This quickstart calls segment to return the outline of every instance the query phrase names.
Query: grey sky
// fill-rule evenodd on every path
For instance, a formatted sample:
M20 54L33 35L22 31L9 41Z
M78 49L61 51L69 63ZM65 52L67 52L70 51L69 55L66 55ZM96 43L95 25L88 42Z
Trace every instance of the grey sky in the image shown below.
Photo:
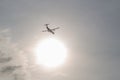
M41 30L44 29L44 25L45 23L49 23L54 26L58 26L62 28L58 31L57 31L55 36L53 37L57 37L61 39L67 46L69 50L70 59L67 65L60 71L59 69L60 75L58 72L52 73L56 75L49 75L49 73L44 73L44 71L39 73L34 72L33 75L37 75L41 74L40 78L43 79L50 79L48 78L55 80L89 80L119 80L120 78L120 62L119 64L120 58L120 25L120 0L0 0L0 28L4 29L9 28L11 31L12 37L12 41L22 45L19 45L25 48L30 46L36 42L36 37L40 39L41 39L50 35L46 33L41 33ZM40 80L38 79L36 78L36 80ZM35 78L34 76L33 79Z

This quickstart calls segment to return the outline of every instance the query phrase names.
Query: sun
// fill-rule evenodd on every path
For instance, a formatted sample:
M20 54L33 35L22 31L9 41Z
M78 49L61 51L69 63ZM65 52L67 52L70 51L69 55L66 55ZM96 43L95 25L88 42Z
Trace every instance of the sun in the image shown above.
M60 41L54 38L50 38L46 39L38 43L35 52L36 50L36 59L37 63L43 65L41 66L50 67L56 67L61 65L65 62L67 55L67 50L64 44Z

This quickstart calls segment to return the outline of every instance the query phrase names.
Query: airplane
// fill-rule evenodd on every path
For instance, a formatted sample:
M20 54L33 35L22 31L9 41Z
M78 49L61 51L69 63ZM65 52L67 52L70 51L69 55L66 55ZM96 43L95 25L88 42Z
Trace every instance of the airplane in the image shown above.
M57 29L59 29L59 27L58 27L51 29L47 26L50 24L45 24L47 30L43 30L42 32L49 32L53 34L56 34L53 32Z

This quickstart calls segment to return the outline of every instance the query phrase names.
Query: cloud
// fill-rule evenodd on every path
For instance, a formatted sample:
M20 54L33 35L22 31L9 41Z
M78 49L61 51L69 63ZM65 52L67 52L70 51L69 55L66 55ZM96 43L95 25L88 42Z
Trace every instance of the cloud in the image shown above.
M5 30L0 30L0 66L1 64L0 69L0 78L3 80L3 79L5 80L12 80L13 78L15 79L26 80L30 77L28 77L27 62L27 59L25 55L23 54L25 54L23 50L20 50L18 46L11 42L10 30L8 29L3 29ZM10 78L7 79L6 76Z

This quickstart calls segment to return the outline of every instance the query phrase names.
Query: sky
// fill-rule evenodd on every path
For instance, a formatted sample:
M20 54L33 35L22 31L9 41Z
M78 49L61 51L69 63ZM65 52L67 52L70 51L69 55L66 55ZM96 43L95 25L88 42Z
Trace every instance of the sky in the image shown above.
M18 45L22 50L26 51L27 59L28 57L29 66L33 66L29 68L29 72L31 73L31 80L49 80L47 79L54 80L114 80L119 80L120 78L120 62L119 64L120 58L120 35L119 37L120 31L120 4L120 0L0 0L0 29L2 30L7 29L10 31L9 36L11 40L11 42ZM63 43L64 42L67 47L69 51L69 58L67 63L62 67L58 69L52 71L52 70L47 72L47 71L41 68L38 68L38 66L34 66L34 62L32 59L33 54L32 54L31 50L33 45L39 40L49 37L50 36L60 39ZM60 30L56 31L56 35L51 35L48 33L42 33L41 31L46 28L43 25L47 23L51 24L49 25L51 26L55 26L60 27Z

